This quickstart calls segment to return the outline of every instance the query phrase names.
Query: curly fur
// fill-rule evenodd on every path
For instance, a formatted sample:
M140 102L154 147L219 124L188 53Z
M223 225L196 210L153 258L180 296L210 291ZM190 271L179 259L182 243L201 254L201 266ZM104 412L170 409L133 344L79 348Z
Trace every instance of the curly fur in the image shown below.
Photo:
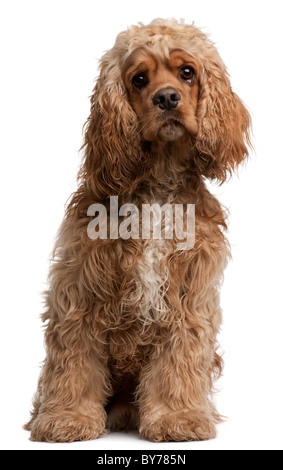
M47 322L45 336L47 354L40 378L31 419L25 428L31 430L31 439L52 442L94 439L106 433L108 429L138 429L143 437L156 442L210 439L215 436L215 424L221 419L212 402L213 380L221 374L222 360L217 351L217 335L221 322L219 289L229 254L229 246L225 237L226 213L205 186L205 177L223 182L248 155L250 116L243 104L231 88L227 71L212 42L198 28L171 20L158 20L147 26L141 24L119 34L114 47L102 57L99 76L91 100L91 112L85 128L84 157L79 175L79 187L69 203L56 243L49 280L50 287L46 294L46 310L42 318ZM191 56L198 69L198 90L194 118L198 126L198 133L172 143L149 142L144 139L141 124L143 117L149 127L154 125L146 116L139 117L124 75L129 58L135 59L135 52L141 48L155 57L169 58L171 49L181 49ZM176 240L90 240L87 235L87 208L98 201L108 207L110 195L118 195L121 203L131 202L139 206L154 201L196 205L196 243L191 251L176 251ZM162 76L157 78L162 89Z

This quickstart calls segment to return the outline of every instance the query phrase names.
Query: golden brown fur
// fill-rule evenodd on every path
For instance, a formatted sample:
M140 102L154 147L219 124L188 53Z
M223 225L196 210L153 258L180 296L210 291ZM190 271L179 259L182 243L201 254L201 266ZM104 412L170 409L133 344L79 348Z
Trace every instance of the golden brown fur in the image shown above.
M221 310L219 304L219 288L229 253L229 247L224 235L226 226L225 213L219 203L206 189L204 176L222 182L247 156L250 119L247 110L231 88L227 71L211 41L195 27L173 21L156 20L148 26L135 26L119 35L113 48L104 55L101 61L101 70L91 100L91 112L85 129L84 158L79 176L79 188L70 201L57 241L50 276L50 288L46 294L46 310L42 319L47 322L45 335L47 354L40 378L31 419L26 428L31 431L31 439L54 442L94 439L104 434L107 429L138 429L144 438L154 441L179 441L208 439L215 436L215 425L220 419L211 399L213 380L221 374L222 361L217 352L217 335L221 322ZM98 201L108 207L110 195L118 195L120 204L130 202L139 206L154 201L196 205L196 243L191 251L176 250L176 240L109 239L90 240L87 234L87 208ZM158 90L175 88L181 98L176 109L164 110L152 103ZM133 88L133 75L145 72L148 84L141 90ZM182 80L180 70L184 65L192 67L196 76L191 82Z

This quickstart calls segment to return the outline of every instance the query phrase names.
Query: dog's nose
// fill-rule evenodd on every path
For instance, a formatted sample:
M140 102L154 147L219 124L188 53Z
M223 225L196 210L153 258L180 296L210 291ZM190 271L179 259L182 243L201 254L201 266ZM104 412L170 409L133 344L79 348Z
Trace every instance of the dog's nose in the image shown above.
M170 110L176 108L181 98L180 94L174 89L172 88L166 88L168 89L163 89L158 91L153 98L153 104L157 106L159 106L160 109L165 110Z

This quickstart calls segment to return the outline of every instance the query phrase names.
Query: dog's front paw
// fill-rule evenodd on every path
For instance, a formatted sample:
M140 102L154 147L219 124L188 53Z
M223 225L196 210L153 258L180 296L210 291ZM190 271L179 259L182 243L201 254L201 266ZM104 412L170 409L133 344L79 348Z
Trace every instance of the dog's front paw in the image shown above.
M44 413L39 414L29 427L31 434L30 438L32 441L55 442L68 442L93 440L106 434L105 421L105 415L91 416L87 416L70 411L61 415Z
M216 438L216 430L213 418L201 412L177 411L179 412L172 412L161 416L155 421L151 423L149 420L143 421L140 428L140 433L142 437L153 442L165 442L172 441L177 442L201 440L206 440Z

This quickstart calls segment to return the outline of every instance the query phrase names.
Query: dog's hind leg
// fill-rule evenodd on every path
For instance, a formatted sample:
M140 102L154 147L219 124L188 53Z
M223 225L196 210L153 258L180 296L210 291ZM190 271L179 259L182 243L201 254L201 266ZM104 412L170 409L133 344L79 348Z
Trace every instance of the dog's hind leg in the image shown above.
M130 431L137 430L139 426L139 417L138 408L135 402L134 392L135 390L135 386L133 382L127 382L123 387L117 391L110 401L106 408L108 416L107 421L107 428L112 431Z

